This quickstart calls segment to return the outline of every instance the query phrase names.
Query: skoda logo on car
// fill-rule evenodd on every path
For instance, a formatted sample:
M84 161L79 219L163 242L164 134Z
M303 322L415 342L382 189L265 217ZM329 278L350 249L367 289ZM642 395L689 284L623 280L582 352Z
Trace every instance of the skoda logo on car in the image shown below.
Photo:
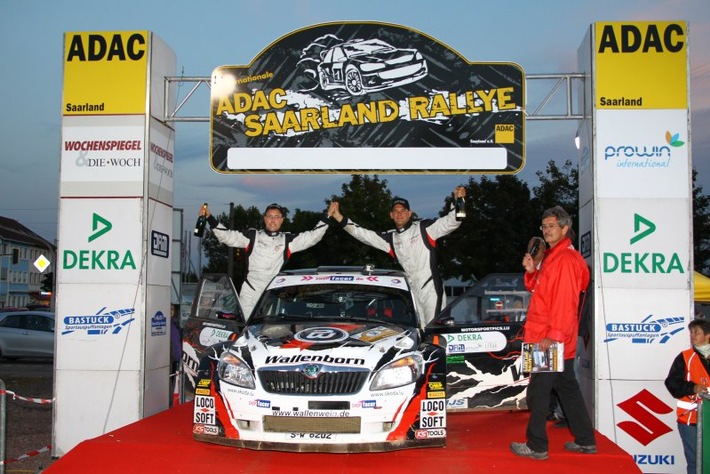
M303 367L302 371L303 375L309 379L316 379L321 370L321 366L316 364L309 364Z

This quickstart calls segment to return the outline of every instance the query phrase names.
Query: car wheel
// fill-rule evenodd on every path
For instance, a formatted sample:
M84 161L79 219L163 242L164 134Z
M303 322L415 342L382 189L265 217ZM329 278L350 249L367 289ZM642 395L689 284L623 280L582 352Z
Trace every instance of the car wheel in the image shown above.
M324 91L329 89L328 85L329 86L327 78L325 72L319 71L318 73L320 86Z
M351 65L346 68L345 75L345 86L347 90L350 94L354 96L361 95L364 93L361 75L358 69L354 66Z

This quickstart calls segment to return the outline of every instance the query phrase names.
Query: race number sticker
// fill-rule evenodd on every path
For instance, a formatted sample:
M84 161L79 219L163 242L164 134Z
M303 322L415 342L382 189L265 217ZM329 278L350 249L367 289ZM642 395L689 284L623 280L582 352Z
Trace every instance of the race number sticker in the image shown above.
M208 425L215 425L215 402L214 397L196 395L194 399L194 423L198 423Z
M421 401L420 424L420 428L426 429L429 428L446 428L446 403L445 399L430 399Z

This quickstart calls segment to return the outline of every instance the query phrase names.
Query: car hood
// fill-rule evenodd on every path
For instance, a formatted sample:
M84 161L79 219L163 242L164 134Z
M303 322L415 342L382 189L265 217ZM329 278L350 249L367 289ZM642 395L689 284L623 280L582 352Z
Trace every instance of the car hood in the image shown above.
M237 350L242 358L255 369L316 363L325 365L350 366L374 370L388 362L417 349L418 343L418 335L415 329L377 323L334 323L311 322L304 324L261 324L248 327L232 348Z

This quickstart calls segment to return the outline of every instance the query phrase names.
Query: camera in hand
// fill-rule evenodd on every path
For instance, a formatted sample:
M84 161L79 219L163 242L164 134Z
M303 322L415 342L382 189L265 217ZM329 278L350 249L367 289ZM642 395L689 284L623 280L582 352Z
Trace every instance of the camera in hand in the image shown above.
M543 257L546 249L546 245L545 240L537 236L530 239L527 249L534 261L535 265L539 264Z
M194 235L199 238L202 238L204 234L204 230L207 222L207 218L203 211L205 211L207 207L207 203L204 203L194 229Z

